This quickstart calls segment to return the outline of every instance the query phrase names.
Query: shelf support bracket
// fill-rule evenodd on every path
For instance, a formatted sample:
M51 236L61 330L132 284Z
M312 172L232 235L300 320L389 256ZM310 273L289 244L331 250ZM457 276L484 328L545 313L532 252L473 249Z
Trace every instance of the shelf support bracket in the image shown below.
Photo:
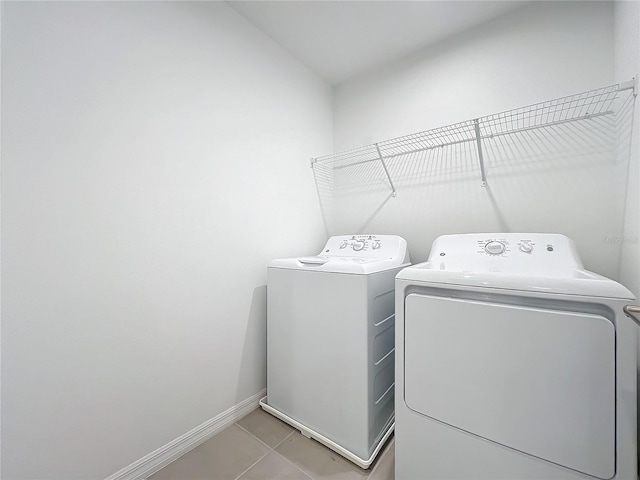
M475 118L473 122L474 122L475 133L476 137L476 141L478 153L479 163L481 174L482 185L483 187L487 186L486 174L485 172L483 156L480 128L479 123L479 119Z
M618 85L618 90L620 91L627 90L631 89L633 92L633 96L636 97L638 92L638 77L634 76L632 79L626 82L623 82Z
M379 147L377 143L374 144L385 173L389 182L390 186L392 190L392 197L396 198L396 190L393 183L388 170L386 164L382 155Z

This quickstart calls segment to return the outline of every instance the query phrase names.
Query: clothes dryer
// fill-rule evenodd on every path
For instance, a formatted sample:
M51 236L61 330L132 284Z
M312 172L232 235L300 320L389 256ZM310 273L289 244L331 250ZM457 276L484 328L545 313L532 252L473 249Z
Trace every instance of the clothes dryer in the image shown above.
M369 466L392 431L394 420L394 281L396 273L410 264L406 241L400 237L389 235L350 235L331 237L318 256L274 260L268 267L267 308L267 397L260 403L264 409L297 428L305 435L319 441L365 469Z
M634 297L624 286L584 269L572 241L561 234L487 234L447 235L435 239L427 262L403 269L396 279L396 479L520 480L525 479L636 479L636 330L622 310Z

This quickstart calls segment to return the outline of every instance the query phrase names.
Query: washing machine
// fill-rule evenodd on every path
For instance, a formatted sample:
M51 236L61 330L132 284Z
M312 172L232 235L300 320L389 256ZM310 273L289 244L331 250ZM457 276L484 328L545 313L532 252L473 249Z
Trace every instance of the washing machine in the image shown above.
M427 262L403 269L396 279L396 480L456 479L460 480L583 479L636 479L636 326L622 311L634 296L620 284L584 269L572 241L561 234L484 234L446 235L435 239Z
M315 439L363 468L368 468L392 431L394 423L394 278L400 270L410 264L406 241L397 235L349 235L331 237L317 256L274 260L268 267L267 304L267 397L260 402L262 408L298 429L306 436Z

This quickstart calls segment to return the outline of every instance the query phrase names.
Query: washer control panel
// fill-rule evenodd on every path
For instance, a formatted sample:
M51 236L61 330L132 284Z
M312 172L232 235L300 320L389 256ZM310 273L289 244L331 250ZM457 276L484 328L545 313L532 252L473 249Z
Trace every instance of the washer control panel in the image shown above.
M328 254L335 253L336 240L338 240L338 250L347 253L347 251L351 257L354 252L369 252L382 249L385 242L380 236L372 235L349 235L351 236L332 237L327 244L323 253L324 254Z
M351 235L353 236L343 238L340 242L339 249L344 250L344 249L351 250L356 252L372 250L377 250L382 248L382 240L374 235Z
M354 235L336 236L330 237L322 252L318 255L325 256L356 257L379 258L385 258L389 259L407 255L406 241L401 237L393 235L375 235L364 234L360 235Z

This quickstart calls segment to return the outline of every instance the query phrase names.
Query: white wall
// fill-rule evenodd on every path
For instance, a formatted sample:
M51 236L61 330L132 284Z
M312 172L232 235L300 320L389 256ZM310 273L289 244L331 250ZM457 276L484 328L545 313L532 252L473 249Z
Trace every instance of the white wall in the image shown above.
M312 153L332 150L331 89L221 2L11 2L3 5L2 39L2 478L90 479L107 476L265 388L265 301L266 263L271 259L321 249L325 236L308 157Z
M630 289L636 297L640 299L640 148L640 107L636 104L633 114L632 129L628 131L622 132L621 138L623 146L620 151L620 156L630 156L623 232L620 237L621 241L620 270L620 281ZM615 73L616 81L624 81L633 75L637 77L640 73L640 2L634 1L617 1L615 5ZM638 343L637 363L638 369L638 384L640 384L640 328L637 335ZM637 397L638 408L640 412L640 397ZM638 431L638 443L640 446L640 427Z
M636 105L634 111L633 124L633 131L623 133L622 139L624 143L621 154L630 156L626 206L624 222L624 229L621 239L622 248L620 266L620 280L640 299L640 147L639 139L640 123L640 107ZM622 82L640 74L640 2L634 1L616 1L615 8L615 76L617 82Z
M2 242L1 235L1 230L2 218L1 213L2 209L1 206L2 198L1 191L2 149L1 133L2 129L1 114L2 70L2 13L4 9L4 2L0 1L0 265L1 263L1 246ZM2 341L1 336L2 315L1 300L2 296L1 294L2 290L1 283L2 273L0 267L0 478L2 475L2 465L1 461L2 455L2 434L1 436L2 428L1 414L2 408L1 383L2 361L1 349Z
M339 150L441 126L611 84L614 80L613 33L613 4L609 2L532 2L513 12L440 44L412 55L386 68L338 86L334 99L335 146ZM499 161L486 151L489 187L481 187L473 153L461 147L451 162L435 155L431 165L416 167L416 178L409 178L398 184L398 198L389 198L383 179L380 186L371 185L359 192L342 192L334 202L331 232L363 231L401 234L408 240L413 261L424 261L434 238L441 234L490 231L563 232L574 239L587 267L605 275L617 277L620 245L605 240L621 235L626 167L617 163L612 138L602 139L588 131L582 133L581 157L571 145L560 153L551 147L566 140L561 130L547 135L531 132L512 157L504 150Z

